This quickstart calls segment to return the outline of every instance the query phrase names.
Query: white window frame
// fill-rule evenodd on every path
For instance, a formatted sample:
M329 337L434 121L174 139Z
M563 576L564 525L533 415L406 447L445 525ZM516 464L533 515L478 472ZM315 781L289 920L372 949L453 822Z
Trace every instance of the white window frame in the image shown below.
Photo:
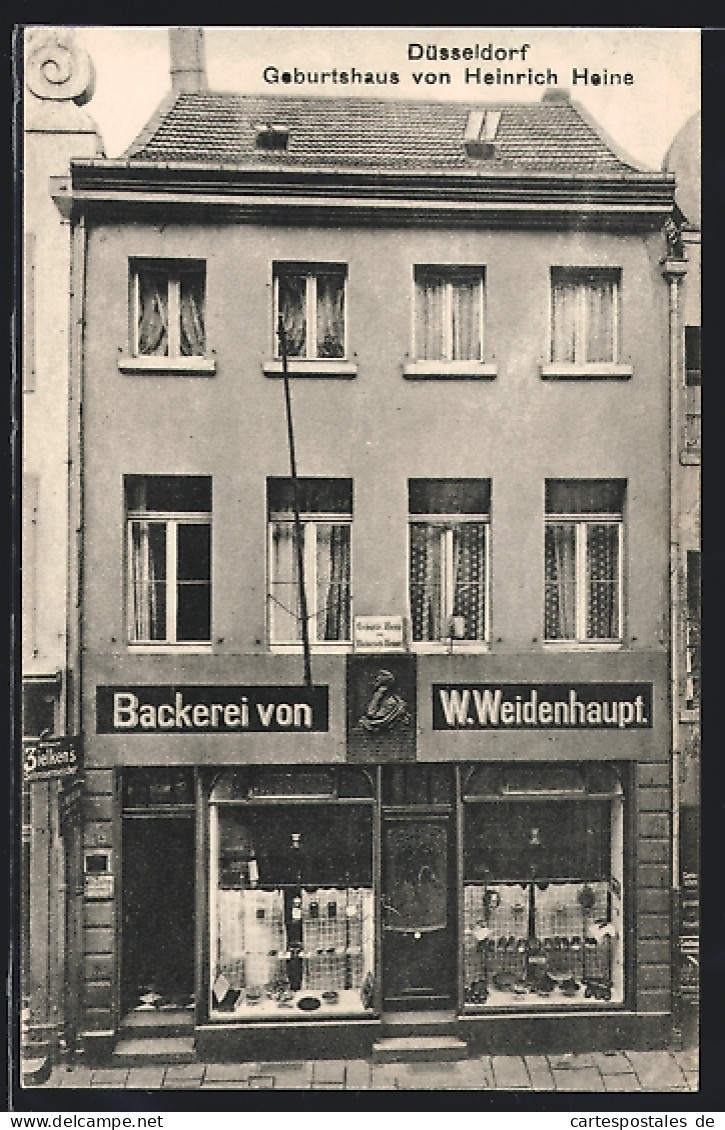
M419 651L448 649L452 647L456 650L478 650L487 649L490 638L490 594L491 582L490 555L490 516L486 514L462 514L458 513L444 514L421 514L408 515L408 614L411 627L411 648ZM441 528L441 572L440 601L441 624L443 628L449 625L455 602L455 572L453 566L453 541L454 527L474 523L483 526L484 546L484 612L483 637L474 640L456 639L444 635L437 639L423 640L413 640L413 630L411 578L412 529L415 524Z
M207 320L208 305L207 296L207 270L205 261L196 259L187 261L136 257L130 259L129 340L130 354L119 351L118 368L121 373L132 375L139 374L213 376L216 368L215 358L209 354ZM142 354L139 347L140 276L143 271L166 275L168 311L168 354ZM203 279L204 291L204 318L205 352L182 356L180 318L181 303L180 294L182 276L197 273Z
M322 524L352 526L352 515L340 512L302 512L300 516L303 546L303 563L310 644L328 651L338 649L346 651L351 647L353 626L352 587L353 566L352 555L352 537L350 534L350 584L348 599L350 608L349 627L350 635L344 639L332 640L317 640L317 618L319 611L317 607L317 527ZM268 520L268 580L267 591L268 615L268 637L271 650L302 649L302 639L275 639L275 610L277 601L273 591L275 580L273 573L274 563L274 532L277 525L288 524L294 535L295 520L288 512L271 511ZM294 614L290 608L285 614Z
M322 263L303 263L276 261L273 268L274 291L273 356L277 361L281 359L277 330L280 312L279 297L279 283L281 275L296 276L305 279L305 351L303 356L287 359L291 362L306 362L318 365L335 365L348 359L348 271L347 264L338 262ZM343 284L343 349L341 358L317 357L317 276L323 274L336 274L341 277Z
M575 529L575 568L574 573L575 595L575 637L550 639L546 636L544 642L548 646L570 647L577 644L583 647L612 645L619 647L623 640L623 549L624 545L623 532L624 525L623 517L608 513L600 514L547 514L545 518L546 527L573 525ZM588 589L587 566L587 532L590 525L608 525L618 529L617 565L617 617L619 632L617 637L587 637Z
M183 525L204 525L210 528L210 558L212 529L211 513L191 511L176 512L141 510L129 510L126 517L127 543L126 575L127 635L129 645L147 650L151 648L196 649L205 645L210 646L212 637L211 614L208 638L199 640L177 640L178 584L178 551L177 529ZM132 561L133 557L133 524L141 521L165 525L166 543L166 630L164 639L137 639L134 634ZM210 575L209 587L211 604L212 579Z
M622 359L621 342L621 294L622 272L620 267L604 265L595 267L563 266L551 267L549 277L549 310L547 352L547 360L541 364L541 377L551 379L630 379L633 373L633 366ZM586 299L588 283L597 276L609 279L613 283L612 298L612 359L605 361L591 361L586 357L587 329L588 320ZM559 281L577 285L574 318L574 361L554 360L555 325L555 295Z
M483 362L485 347L484 335L485 321L485 272L483 266L462 264L452 265L419 264L414 267L413 346L413 357L417 364L462 366L469 365L478 365ZM470 278L474 277L477 283L478 295L479 356L474 358L460 359L453 359L453 292L456 280L466 276ZM417 339L417 327L419 303L427 282L434 278L440 279L444 285L443 300L443 356L439 359L429 359L422 357L422 344Z

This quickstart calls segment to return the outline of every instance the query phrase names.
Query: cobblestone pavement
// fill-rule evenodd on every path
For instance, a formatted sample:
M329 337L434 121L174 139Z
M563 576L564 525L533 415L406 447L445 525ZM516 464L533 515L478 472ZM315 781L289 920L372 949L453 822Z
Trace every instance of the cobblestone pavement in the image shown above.
M698 1056L696 1050L625 1051L516 1056L510 1055L484 1055L451 1062L391 1063L376 1064L362 1059L268 1062L163 1064L127 1068L56 1065L43 1088L70 1088L154 1090L278 1089L367 1091L372 1090L431 1090L587 1092L696 1092L698 1088Z

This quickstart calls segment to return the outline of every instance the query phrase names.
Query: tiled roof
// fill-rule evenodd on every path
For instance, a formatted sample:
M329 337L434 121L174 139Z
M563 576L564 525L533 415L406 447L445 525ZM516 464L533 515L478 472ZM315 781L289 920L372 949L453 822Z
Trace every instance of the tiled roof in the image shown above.
M531 103L479 103L400 101L366 98L336 98L268 97L206 92L181 93L166 100L123 156L138 160L320 168L480 171L512 170L635 173L638 168L619 156L576 104L564 99ZM497 110L501 112L493 155L485 158L467 156L463 142L468 115L471 110ZM285 151L260 150L254 147L258 127L271 122L289 129L289 141Z

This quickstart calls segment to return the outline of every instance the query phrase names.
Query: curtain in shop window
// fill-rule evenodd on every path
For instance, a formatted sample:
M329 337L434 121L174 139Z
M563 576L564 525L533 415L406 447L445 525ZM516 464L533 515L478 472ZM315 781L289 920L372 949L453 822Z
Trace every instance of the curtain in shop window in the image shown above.
M584 360L588 362L610 362L614 360L613 318L614 306L614 284L613 279L591 279L586 284L584 293L586 337Z
M168 356L168 277L164 274L141 270L138 275L138 353L144 356Z
M323 640L346 640L350 638L350 528L347 524L317 524L317 542L316 546L317 564L317 638Z
M452 347L452 360L479 360L481 356L480 325L481 285L480 279L471 278L454 280L451 285Z
M577 300L578 284L572 281L559 280L554 285L553 291L552 330L552 362L575 362L577 311Z
M180 283L180 351L182 356L199 356L204 354L205 348L204 304L204 288L203 279L199 277L186 277L182 275Z
M139 641L161 640L165 638L166 609L165 605L166 583L166 527L164 523L135 520L131 522L130 598L132 639Z
M423 523L413 523L411 528L410 573L410 597L414 641L438 640L441 636L441 528Z
M587 578L589 589L588 598L587 639L616 639L619 634L618 611L618 573L619 529L615 524L588 524L587 529Z
M444 305L445 287L441 278L427 277L419 281L417 297L417 316L416 333L417 353L420 360L445 360L444 339Z
M547 524L545 534L545 638L551 640L576 639L575 543L575 528L573 524Z
M317 356L321 358L339 358L344 356L344 277L339 274L321 274L316 277L317 300Z
M305 276L291 275L281 275L278 280L279 310L282 317L287 346L287 355L291 358L304 357L306 353L306 289L307 281Z
M452 615L465 617L465 640L483 640L485 633L485 527L479 523L465 523L453 529L453 570L455 589Z

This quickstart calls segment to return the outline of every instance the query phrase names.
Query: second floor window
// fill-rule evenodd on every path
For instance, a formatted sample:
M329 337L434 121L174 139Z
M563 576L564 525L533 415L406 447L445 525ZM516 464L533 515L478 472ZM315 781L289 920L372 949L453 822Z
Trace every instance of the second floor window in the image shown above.
M619 641L622 634L622 533L625 484L623 480L546 480L545 563L545 639L550 642L567 641L582 643Z
M206 346L205 331L205 268L203 263L195 262L184 263L163 261L149 262L134 264L132 275L132 331L134 356L143 357L199 357L204 355Z
M275 327L275 348L279 357L279 345L276 332L278 318L281 314L285 331L288 357L292 359L340 359L346 356L345 331L345 307L346 269L345 265L332 263L319 265L279 263L275 265L275 292L276 296Z
M126 477L128 639L134 643L182 644L211 642L211 479L206 476L145 476L131 475Z
M482 268L420 266L415 269L416 296L414 353L417 360L443 361L482 361L483 335L483 272Z
M616 363L618 359L619 317L619 271L607 269L551 268L552 302L551 361L578 364Z
M409 574L412 633L414 642L432 642L454 638L471 642L485 641L487 633L487 582L488 524L490 505L490 480L436 480L414 479L409 482L410 568Z
M302 551L310 642L349 642L351 638L351 565L352 481L347 479L307 479L298 479L298 495L301 523ZM269 550L269 608L270 638L272 643L296 643L302 640L298 555L296 544L292 480L273 478L268 480Z

